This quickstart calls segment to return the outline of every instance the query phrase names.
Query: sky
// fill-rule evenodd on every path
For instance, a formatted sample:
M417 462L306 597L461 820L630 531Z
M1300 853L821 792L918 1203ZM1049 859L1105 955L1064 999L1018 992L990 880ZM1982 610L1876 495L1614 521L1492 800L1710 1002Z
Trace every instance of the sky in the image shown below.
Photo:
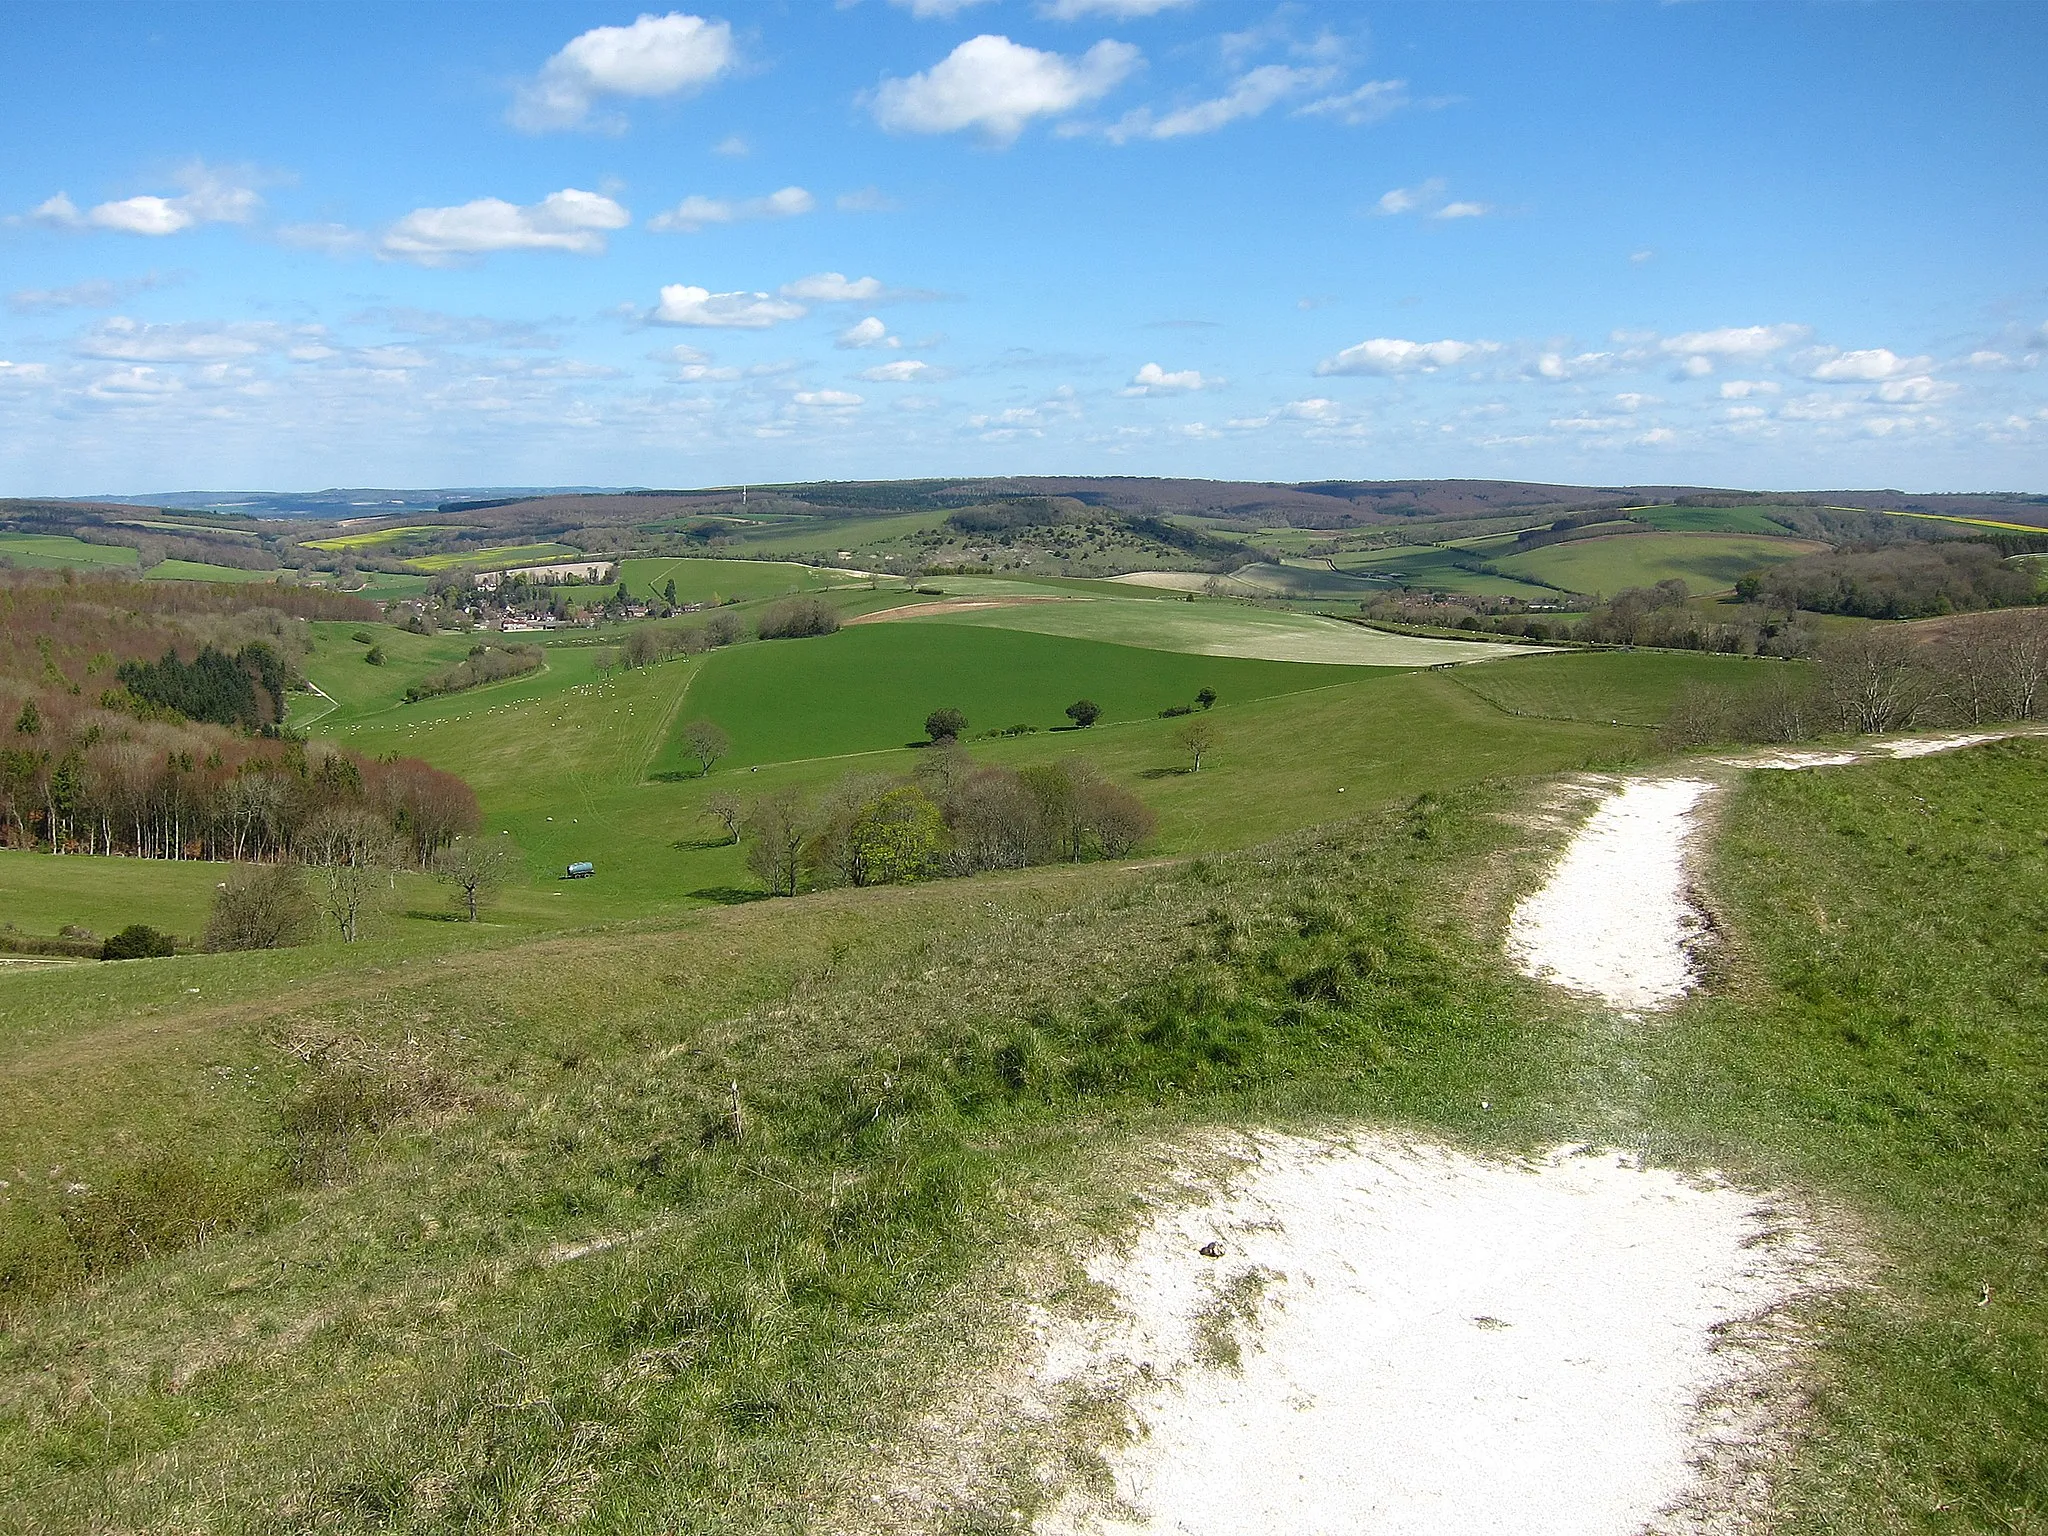
M587 3L36 4L0 4L0 495L346 486L696 485L977 474L1131 474L1279 480L1477 477L1606 484L2048 492L2048 5L1947 3L1236 3L1232 0L826 0L669 11Z

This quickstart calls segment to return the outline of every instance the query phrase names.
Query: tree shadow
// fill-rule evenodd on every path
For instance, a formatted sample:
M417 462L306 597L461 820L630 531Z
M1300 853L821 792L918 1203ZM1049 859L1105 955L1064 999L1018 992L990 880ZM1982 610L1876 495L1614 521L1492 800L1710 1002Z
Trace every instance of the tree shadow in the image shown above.
M693 781L708 776L705 772L697 770L680 769L652 772L646 777L652 782L676 783Z
M686 893L691 897L724 905L736 905L770 899L770 893L761 890L726 886L700 888Z
M404 917L411 920L449 923L468 922L467 912L410 909L403 913Z
M1156 780L1169 777L1190 775L1194 770L1183 766L1181 767L1158 767L1140 771L1139 777L1148 780Z
M729 837L721 836L716 838L704 839L678 839L672 842L671 847L677 851L699 851L707 849L736 846L736 841Z

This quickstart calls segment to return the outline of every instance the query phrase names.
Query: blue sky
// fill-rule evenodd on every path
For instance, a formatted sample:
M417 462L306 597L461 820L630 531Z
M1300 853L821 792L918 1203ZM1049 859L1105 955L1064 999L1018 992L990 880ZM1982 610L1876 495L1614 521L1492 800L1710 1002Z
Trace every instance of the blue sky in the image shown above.
M1226 0L795 0L674 13L595 4L1 5L0 492L14 495L347 485L693 484L980 473L1162 474L1277 479L1449 476L1750 486L2048 490L2048 8L2035 4L1239 4Z

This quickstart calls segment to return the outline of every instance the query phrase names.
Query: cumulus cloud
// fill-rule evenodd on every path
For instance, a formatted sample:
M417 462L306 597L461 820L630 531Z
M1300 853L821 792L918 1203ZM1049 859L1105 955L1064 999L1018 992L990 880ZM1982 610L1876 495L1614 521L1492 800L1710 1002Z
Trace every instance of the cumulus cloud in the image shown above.
M648 229L658 232L696 233L708 225L723 225L746 221L788 218L813 212L817 201L810 192L799 186L789 186L767 195L746 199L720 199L697 195L687 197L674 208L657 215L648 221Z
M1745 399L1751 396L1777 394L1781 387L1774 381L1737 379L1724 381L1720 386L1719 393L1723 399Z
M1817 380L1834 381L1874 382L1925 371L1932 364L1928 357L1902 358L1885 347L1861 350L1815 354L1809 361L1808 376Z
M697 91L736 67L737 55L729 24L674 11L662 17L644 13L628 26L599 26L577 36L546 62L535 79L519 86L507 115L512 125L530 133L591 126L594 106L604 96L651 98Z
M1366 82L1349 91L1321 98L1299 108L1296 115L1328 117L1350 126L1364 126L1382 121L1411 104L1406 80L1376 80Z
M387 256L427 265L445 265L492 252L512 250L553 250L586 255L601 254L606 248L606 233L629 225L632 216L619 203L601 194L570 188L549 195L537 204L522 206L491 197L452 207L418 209L396 222L384 236L380 249Z
M886 78L872 95L872 110L878 124L891 131L929 134L977 130L997 145L1012 143L1034 118L1060 116L1107 95L1137 67L1142 57L1134 46L1104 39L1076 59L1018 44L1003 35L985 34L962 43L932 69L904 78Z
M1545 380L1562 381L1603 374L1612 371L1621 361L1616 354L1603 351L1589 351L1571 355L1558 351L1548 351L1539 355L1535 364L1535 372Z
M78 230L94 229L152 237L178 234L207 223L248 224L263 207L263 198L241 177L236 177L193 161L172 178L185 189L179 196L141 195L102 203L82 212L63 191L29 211L28 220L51 227Z
M1222 386L1227 381L1217 377L1206 377L1195 369L1168 372L1157 363L1149 362L1140 368L1122 394L1129 397L1139 397L1193 392Z
M923 361L914 359L900 359L864 370L858 377L868 381L883 383L928 383L950 376L949 372Z
M863 403L863 397L857 393L828 389L810 391L799 391L792 395L792 404L808 408L842 410L857 407Z
M661 287L659 302L647 317L652 324L712 328L761 329L803 317L808 311L804 305L761 292L737 291L713 294L705 288L675 283Z
M1396 338L1373 338L1361 342L1319 363L1314 371L1319 375L1394 375L1419 372L1433 372L1499 350L1499 344L1488 341L1471 342L1447 339L1433 342L1419 342Z
M1430 217L1440 220L1453 220L1482 217L1494 212L1490 204L1474 201L1455 201L1446 204L1432 213Z
M1888 379L1879 384L1875 392L1876 398L1887 403L1920 405L1937 403L1952 397L1959 391L1959 386L1950 381L1938 380L1928 375L1920 374Z
M1418 210L1434 202L1441 197L1447 186L1441 178L1432 178L1411 188L1392 188L1379 198L1374 211L1383 216L1397 216Z
M841 349L900 348L902 344L900 338L889 334L883 321L877 316L869 316L842 330L835 339L835 345Z
M1252 69L1239 76L1223 95L1157 116L1148 109L1137 109L1103 131L1105 137L1118 144L1138 139L1163 140L1214 132L1238 120L1259 116L1284 99L1327 85L1336 73L1330 66L1300 67L1269 63Z

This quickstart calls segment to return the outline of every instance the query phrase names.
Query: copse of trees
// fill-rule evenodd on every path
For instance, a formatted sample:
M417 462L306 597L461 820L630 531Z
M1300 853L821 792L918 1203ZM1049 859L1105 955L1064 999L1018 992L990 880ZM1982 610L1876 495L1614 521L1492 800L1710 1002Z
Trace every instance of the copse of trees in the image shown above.
M1996 548L1976 541L1942 540L1855 546L1808 556L1745 575L1737 582L1737 598L1782 609L1886 619L1912 619L2032 604L2041 599L2040 581L2031 569L2007 562Z
M487 683L524 675L540 670L545 663L545 654L541 647L533 645L484 643L474 646L463 661L430 674L406 688L407 702L463 691Z
M1125 857L1153 833L1157 820L1142 801L1080 760L1015 769L975 763L956 745L937 748L913 777L849 774L813 803L789 789L756 800L739 823L749 868L772 894L793 895L806 888L895 884L1056 862Z
M772 604L762 611L755 626L762 640L821 636L835 632L841 627L838 612L829 604L816 596L797 596Z
M287 689L297 680L275 648L263 641L251 641L230 656L208 643L190 662L181 661L174 648L167 648L156 662L128 661L119 665L116 675L131 695L191 720L255 730L276 725L284 719Z
M1985 724L2038 719L2048 714L2048 611L2034 610L1984 617L1934 641L1922 641L1899 628L1871 626L1828 641L1819 648L1811 667L1775 668L1755 685L1743 688L1696 687L1682 696L1661 728L1665 745L1679 748L1728 742L1791 743L1833 733L1870 733L1924 726Z

